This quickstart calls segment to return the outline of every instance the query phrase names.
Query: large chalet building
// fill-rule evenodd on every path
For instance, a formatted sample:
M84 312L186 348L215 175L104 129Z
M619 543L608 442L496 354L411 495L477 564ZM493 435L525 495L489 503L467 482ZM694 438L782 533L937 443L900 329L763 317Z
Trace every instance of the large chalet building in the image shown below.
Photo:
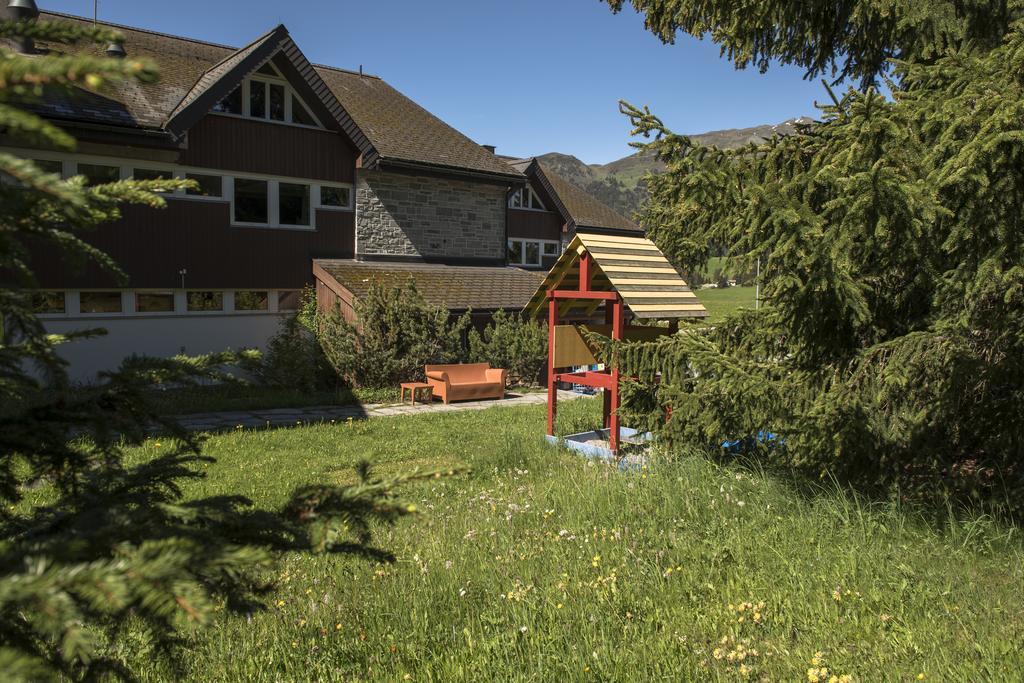
M315 285L321 307L339 307L347 317L372 281L403 283L411 277L425 297L456 312L469 309L481 314L522 309L575 232L637 233L641 228L533 160L501 157L458 132L374 75L311 64L282 25L240 49L131 27L103 24L122 33L124 41L105 50L109 56L151 59L160 68L158 83L125 83L99 92L78 91L74 96L46 96L35 111L71 132L80 143L73 155L23 147L0 133L0 149L35 160L47 170L100 183L126 178L184 177L197 181L198 190L168 194L165 210L126 206L121 219L83 237L110 255L128 275L127 287L95 266L75 268L55 254L41 254L35 266L39 281L38 312L52 333L104 326L109 335L65 346L74 378L86 381L133 353L160 356L203 353L230 348L262 348L284 315L296 309L302 288ZM29 51L89 50L103 55L97 46L70 47L37 43ZM87 19L42 11L40 19L92 23Z

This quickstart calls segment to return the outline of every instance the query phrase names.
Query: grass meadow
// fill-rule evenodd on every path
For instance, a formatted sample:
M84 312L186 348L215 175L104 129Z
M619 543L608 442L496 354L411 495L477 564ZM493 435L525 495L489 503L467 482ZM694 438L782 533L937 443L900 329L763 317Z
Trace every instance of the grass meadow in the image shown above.
M751 286L738 286L736 287L701 289L695 291L698 298L709 312L708 322L720 322L727 316L742 308L755 308L755 288Z
M210 438L205 451L216 458L205 478L185 484L188 497L240 493L262 506L279 506L293 487L309 481L354 481L351 465L367 457L381 474L462 465L471 472L408 486L404 495L421 512L377 533L379 545L398 556L392 565L350 557L294 555L282 558L277 587L265 610L244 616L226 616L187 637L183 672L162 665L141 635L121 640L120 656L148 680L236 681L735 680L807 681L1019 680L1024 662L1024 553L1017 531L980 517L929 525L910 512L829 489L799 493L782 478L736 465L719 465L700 457L657 458L643 471L624 472L542 444L544 406L373 419L365 422L228 433ZM559 419L565 434L594 424L600 414L597 401L586 399L563 404ZM149 459L167 445L156 439L131 452L131 459Z

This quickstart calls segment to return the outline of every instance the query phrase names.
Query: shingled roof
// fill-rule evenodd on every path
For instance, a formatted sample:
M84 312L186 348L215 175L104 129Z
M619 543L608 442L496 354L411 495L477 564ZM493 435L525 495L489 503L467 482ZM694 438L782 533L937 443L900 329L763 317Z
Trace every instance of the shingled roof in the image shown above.
M358 299L365 296L373 282L378 282L388 288L405 286L411 278L427 303L457 310L493 311L498 310L519 311L529 302L543 279L542 274L513 267L458 266L426 263L370 262L345 259L315 259L314 270L321 269Z
M558 209L566 222L578 229L592 228L599 230L627 231L641 233L643 229L637 224L567 180L536 158L528 158L505 162L512 167L539 183L555 201Z
M282 46L315 91L320 90L326 105L364 154L364 164L420 167L520 181L523 175L391 87L378 77L320 65L310 67L281 25L241 49L167 34L99 21L102 26L119 31L124 37L124 46L129 58L146 58L157 64L161 78L155 83L142 84L133 82L114 84L99 93L81 91L72 97L56 96L36 107L44 115L59 119L111 125L154 132L178 134L172 125L182 112L196 102L206 106L205 96L225 80L233 88L230 77L240 78L265 59L260 50ZM48 45L40 41L39 48L103 56L101 45ZM41 12L40 20L55 20L92 25L92 20L54 12ZM240 77L238 66L244 63L246 70Z

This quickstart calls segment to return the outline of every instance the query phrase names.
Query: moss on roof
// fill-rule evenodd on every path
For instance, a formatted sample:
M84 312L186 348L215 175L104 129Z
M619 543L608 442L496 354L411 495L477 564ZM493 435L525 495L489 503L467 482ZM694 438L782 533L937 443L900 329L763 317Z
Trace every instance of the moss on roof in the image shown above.
M313 261L357 298L365 296L374 281L389 287L404 286L410 278L415 281L417 289L429 303L459 310L471 309L483 311L504 310L519 311L527 304L543 280L543 274L512 267L459 266L424 263L372 262L342 259L318 259Z
M151 59L159 68L160 78L155 84L121 83L112 85L100 93L82 92L73 98L55 96L37 108L45 115L57 118L155 130L160 130L173 112L202 93L204 84L214 82L224 66L234 63L261 41L265 35L242 49L105 22L98 23L123 33L127 57ZM315 66L317 72L378 153L381 160L466 171L516 179L522 176L498 158L400 93L378 77L325 66ZM40 42L39 47L102 56L102 47L97 45L49 46ZM93 24L89 19L52 12L41 12L41 19Z

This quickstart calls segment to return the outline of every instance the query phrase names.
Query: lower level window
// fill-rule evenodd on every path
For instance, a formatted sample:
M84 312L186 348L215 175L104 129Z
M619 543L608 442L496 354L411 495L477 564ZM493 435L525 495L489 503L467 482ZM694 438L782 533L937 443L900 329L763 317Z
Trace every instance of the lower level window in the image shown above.
M234 179L234 221L241 223L251 223L264 224L268 223L268 183L264 180L238 178Z
M186 173L185 175L186 179L197 182L198 187L194 189L191 188L186 191L186 195L210 197L218 198L222 196L222 177L213 175Z
M64 292L56 291L39 291L33 293L31 297L31 301L34 312L40 314L61 314L66 312Z
M509 239L508 244L508 263L511 265L542 266L542 256L546 258L554 258L558 256L559 245L558 241L518 239Z
M235 292L235 305L234 307L236 311L264 311L268 310L268 291L244 291L240 290Z
M299 309L301 298L301 291L297 290L290 291L278 291L278 311L294 311Z
M308 185L280 182L279 186L279 221L282 225L301 226L310 226L310 190Z
M84 291L80 293L80 313L122 313L122 297L119 291Z
M174 303L174 294L171 292L141 292L136 294L136 311L140 313L151 313L172 312L175 310Z
M223 311L223 293L218 291L191 291L186 293L187 311Z
M87 185L92 186L109 183L117 182L120 178L120 167L97 164L77 163L77 170L78 174L86 177L87 181Z

